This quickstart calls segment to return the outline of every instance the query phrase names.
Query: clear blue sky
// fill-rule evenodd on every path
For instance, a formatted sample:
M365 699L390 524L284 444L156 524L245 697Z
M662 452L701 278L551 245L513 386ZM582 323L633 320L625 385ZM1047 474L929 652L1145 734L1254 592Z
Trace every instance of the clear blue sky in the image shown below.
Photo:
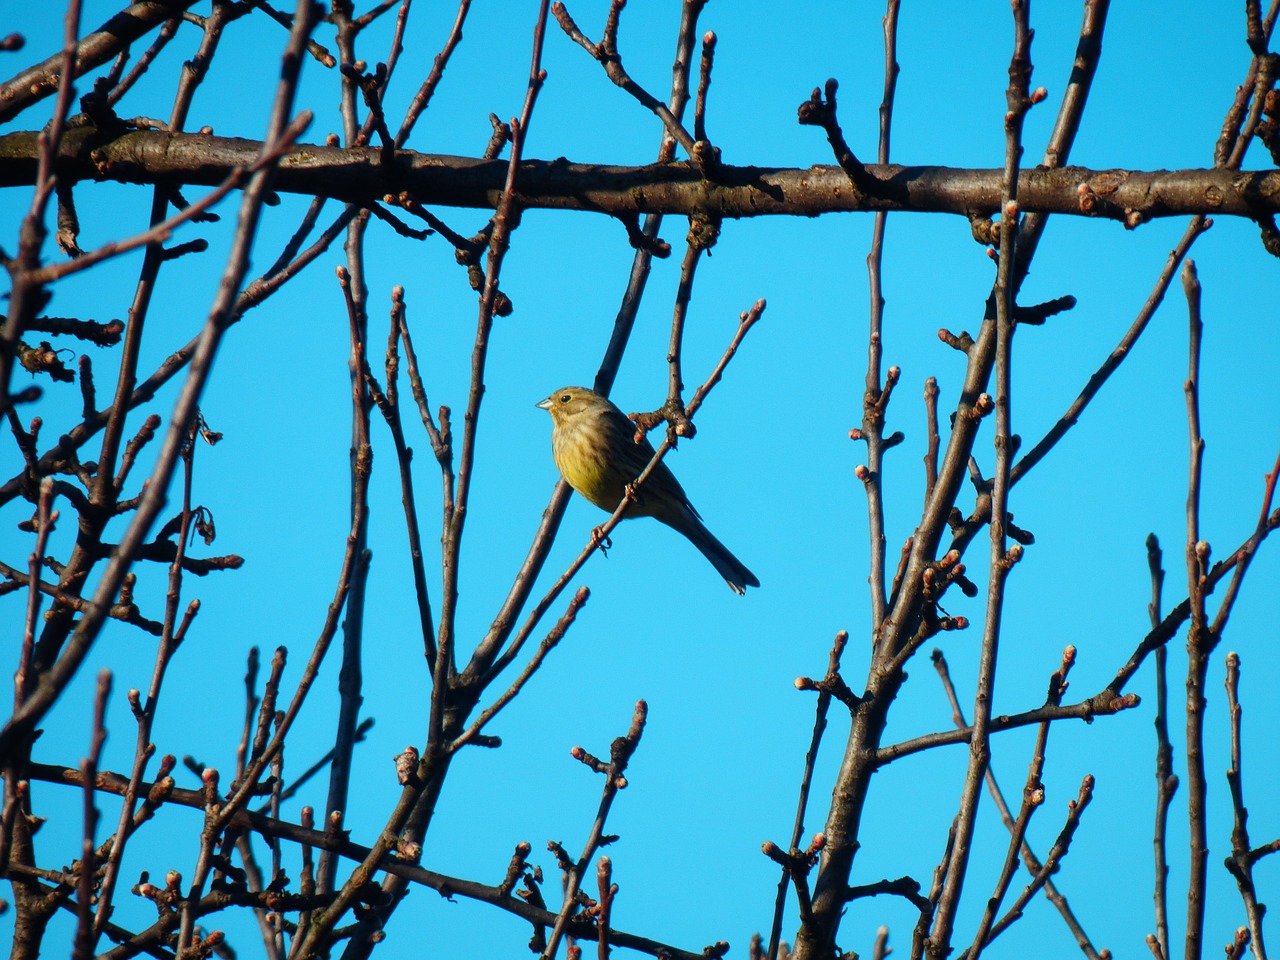
M768 932L777 873L758 845L787 840L814 701L791 681L823 672L832 635L850 630L845 677L860 688L869 651L865 496L853 473L865 450L846 435L860 420L866 348L868 215L728 222L696 285L684 355L687 384L701 382L757 297L770 304L697 420L700 434L667 459L712 530L760 577L763 587L736 598L688 544L654 522L626 523L579 577L593 598L534 683L492 727L504 748L466 752L453 768L422 861L433 870L497 883L516 842L531 841L552 900L559 882L545 840L579 851L597 804L600 781L568 756L574 743L602 755L642 696L650 703L650 726L614 812L615 926L693 949L726 938L741 957L752 931ZM154 739L160 752L189 753L229 775L240 730L246 648L288 645L292 685L324 620L347 530L348 323L332 270L343 257L338 247L229 333L201 408L224 442L197 450L196 500L214 511L219 537L210 552L244 554L244 570L186 583L204 607L170 674ZM1156 531L1166 549L1166 609L1185 596L1186 307L1176 283L1137 349L1064 442L1013 492L1012 512L1037 538L1010 579L994 709L1013 713L1039 704L1065 644L1080 648L1069 700L1101 690L1148 628L1145 535ZM621 226L598 216L529 211L501 278L517 309L494 328L462 578L461 646L484 631L524 554L555 480L546 415L532 405L558 385L592 381L632 260ZM874 158L883 53L879 5L709 3L701 22L719 36L707 129L728 163L802 166L831 161L822 133L795 124L795 107L830 75L841 80L841 122L856 152ZM1223 115L1249 63L1239 6L1116 5L1073 163L1140 169L1208 167ZM1203 432L1207 440L1202 531L1221 557L1249 534L1280 439L1276 262L1262 251L1254 225L1221 218L1193 251L1204 288ZM1097 777L1096 797L1057 880L1097 946L1134 958L1151 930L1154 684L1149 664L1130 687L1145 704L1119 717L1053 728L1045 780L1048 799L1029 832L1038 853L1048 849L1084 774ZM938 377L944 423L963 374L962 357L936 340L937 328L976 330L995 270L962 218L893 215L885 244L885 362L903 369L887 426L907 433L885 467L889 562L917 523L923 487L924 378ZM1031 444L1054 422L1130 324L1185 224L1169 219L1127 232L1114 221L1052 220L1022 301L1074 294L1078 308L1016 338L1013 429ZM1011 27L1007 4L906 4L902 8L894 161L999 167ZM422 741L428 697L390 440L377 414L364 710L378 721L359 753L348 825L359 843L373 840L396 794L391 755ZM1209 677L1210 892L1206 950L1217 951L1244 918L1222 858L1229 851L1228 744L1221 667L1228 648L1244 659L1245 783L1255 844L1280 834L1274 758L1277 544L1267 544L1253 568ZM368 235L372 354L380 355L391 286L402 283L431 401L464 408L476 303L444 240L406 241L375 221ZM407 146L424 152L478 154L489 136L488 115L520 112L536 4L477 5L438 95ZM658 125L552 24L526 156L624 164L651 161ZM958 798L967 752L958 747L909 758L878 775L864 819L854 883L910 874L927 886ZM226 136L261 136L285 32L256 13L232 26L190 118ZM415 890L389 926L384 957L522 955L529 928L497 911ZM147 373L201 327L226 254L226 229L194 225L175 239L209 238L211 249L164 270L140 367ZM669 217L662 231L678 253L656 268L613 396L626 411L656 407L665 394L667 336L685 224ZM1080 22L1079 4L1035 4L1034 81L1050 94L1027 121L1025 164L1037 163L1068 76ZM134 734L123 690L147 685L154 649L140 634L108 628L84 672L117 671L104 768L127 770ZM636 80L661 96L669 82L678 3L627 8L620 50ZM144 228L150 190L86 184L77 190L85 249ZM139 256L59 285L51 315L125 317ZM985 590L985 537L967 556L979 599L948 595L947 609L975 626L940 638L970 716ZM123 881L194 867L199 817L175 809L133 852ZM416 6L387 111L400 116L454 18L452 4ZM950 712L924 649L892 714L887 743L950 726ZM956 944L967 944L1005 852L1004 829L985 800ZM40 862L69 863L78 848L78 793L38 785ZM882 922L900 954L908 951L914 909L882 898L851 905L839 944L866 954ZM299 772L327 747L336 711L336 649L292 742L286 768ZM1070 956L1075 945L1042 898L989 956ZM121 116L168 117L173 76L198 39L188 25L120 109ZM88 742L87 680L49 716L39 758L75 766ZM57 49L62 11L29 3L4 19L29 45L0 59L6 77ZM308 60L297 105L317 111L306 141L338 129L338 75ZM806 827L820 830L848 725L834 707ZM1185 788L1171 815L1171 941L1180 942L1186 873ZM438 481L426 437L413 430L424 545L435 550ZM575 497L548 567L549 579L581 549L601 513ZM288 196L263 221L252 275L272 261L306 204ZM1029 730L997 740L993 769L1016 798L1031 754ZM56 386L36 408L53 436L79 409L75 387ZM0 528L7 562L26 557L25 504L10 504ZM0 192L1 244L11 252L29 189ZM116 917L127 927L150 923L153 907L121 892ZM587 35L599 37L607 3L569 5ZM1182 705L1183 636L1171 645L1170 702ZM145 610L160 611L165 583L156 569L138 592ZM464 235L484 224L482 211L435 211ZM258 954L257 933L241 920L229 929L241 957ZM365 38L361 56L385 60L390 20ZM1274 856L1257 868L1263 901L1280 876ZM15 637L26 594L0 600ZM111 384L111 357L94 352L100 398ZM117 7L91 1L83 22L95 27ZM173 391L140 412L169 413ZM977 452L990 474L990 425ZM1245 167L1268 164L1257 145ZM320 783L302 799L322 807Z

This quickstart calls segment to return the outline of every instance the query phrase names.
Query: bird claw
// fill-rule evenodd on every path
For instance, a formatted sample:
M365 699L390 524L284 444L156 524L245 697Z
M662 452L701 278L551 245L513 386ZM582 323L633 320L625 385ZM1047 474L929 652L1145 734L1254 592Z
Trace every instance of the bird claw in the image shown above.
M600 552L606 556L608 551L612 546L611 540L603 531L603 526L594 527L591 533L592 544L601 551Z

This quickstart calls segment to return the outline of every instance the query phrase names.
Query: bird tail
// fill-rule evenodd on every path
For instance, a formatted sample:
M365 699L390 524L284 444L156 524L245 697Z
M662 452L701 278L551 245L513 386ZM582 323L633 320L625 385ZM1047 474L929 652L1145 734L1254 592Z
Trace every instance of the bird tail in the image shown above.
M755 575L722 544L690 510L683 515L679 526L672 524L694 544L713 566L735 593L743 595L747 586L759 587L760 583Z

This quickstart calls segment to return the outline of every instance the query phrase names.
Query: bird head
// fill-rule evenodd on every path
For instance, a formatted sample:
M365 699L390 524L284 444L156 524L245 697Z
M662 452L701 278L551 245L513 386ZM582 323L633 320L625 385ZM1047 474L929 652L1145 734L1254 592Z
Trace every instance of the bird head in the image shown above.
M557 425L581 413L607 406L609 402L604 398L590 389L578 386L567 386L556 390L548 397L535 405L548 411Z

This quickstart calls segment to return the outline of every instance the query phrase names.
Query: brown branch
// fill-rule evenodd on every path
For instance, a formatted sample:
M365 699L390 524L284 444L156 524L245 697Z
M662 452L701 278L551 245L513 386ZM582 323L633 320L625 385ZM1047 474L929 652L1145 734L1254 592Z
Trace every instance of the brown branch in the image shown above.
M1078 719L1090 722L1097 717L1110 715L1139 706L1141 699L1135 694L1113 695L1110 688L1093 697L1071 704L1059 706L1048 705L1012 715L1004 714L991 717L989 731L993 733L1048 721ZM879 748L871 761L876 766L881 766L904 756L945 745L970 743L973 735L973 726L953 730L936 732Z
M559 942L565 934L577 901L576 895L584 878L589 861L601 844L604 826L614 800L619 790L628 784L624 775L630 760L639 745L647 717L647 704L641 700L636 703L628 733L612 742L610 749L610 760L602 771L605 781L597 813L581 855L568 872L562 906L556 918L551 935L541 955L541 960L549 960L555 956ZM584 760L584 753L580 747L574 747L574 757ZM602 927L598 937L605 938L608 931Z
M1026 905L1059 867L1060 862L1067 852L1084 810L1091 801L1094 779L1090 774L1083 778L1077 798L1070 802L1066 824L1051 848L1041 868L1007 912L993 927L987 943L994 939L1020 917Z
M65 593L58 584L49 583L37 577L33 579L30 576L0 561L0 575L13 583L30 587L33 585L38 592L54 598L54 607L85 613L95 608L95 603L87 599ZM136 626L155 637L162 633L162 623L143 617L135 603L111 603L104 613L106 617Z
M579 587L565 612L540 644L538 649L521 672L491 706L483 710L467 730L449 745L448 750L453 753L468 743L476 740L486 724L504 708L520 691L530 678L539 668L549 653L561 640L590 596L588 587Z
M924 498L926 505L931 498L938 475L938 455L940 440L937 409L940 392L935 377L928 377L925 383L924 394L926 413L927 447L924 459L926 479ZM897 591L896 580L893 592Z
M1047 874L1044 880L1045 895L1056 907L1088 960L1100 960L1100 955L1076 917L1065 897L1057 888ZM950 676L946 660L940 651L934 650L932 660L941 680L952 711L953 721L961 730L967 726L960 703ZM1017 828L993 771L988 769L985 780L988 789L1006 827L1011 833ZM1043 870L1043 862L1036 856L1029 843L1024 838L1019 847L1025 867L1035 876ZM1064 652L1063 669L1050 681L1049 702L1060 702L1065 686L1063 679L1069 666L1068 655ZM1074 660L1074 648L1069 648L1070 658Z
M829 688L820 688L816 704L814 725L804 763L790 845L790 849L797 849L805 830L804 824L812 779L816 763L818 750L827 725L827 715L833 694ZM767 955L770 960L777 957L781 934L787 890L790 879L790 870L784 865L777 892ZM827 680L838 680L842 654L848 642L848 631L841 631L836 634L829 656Z
M449 60L461 39L463 26L470 8L470 0L459 0L457 13L449 35L438 54L434 57L432 68L412 100L394 140L395 148L400 149L408 139L418 118L428 105L442 77Z
M1200 429L1198 386L1203 325L1200 311L1201 291L1193 261L1187 259L1181 272L1189 316L1188 374L1184 384L1190 445L1185 550L1190 616L1187 650L1185 737L1188 796L1189 867L1185 943L1187 957L1199 956L1203 945L1206 901L1208 892L1207 781L1205 773L1204 746L1205 686L1209 656L1218 639L1209 631L1206 615L1206 592L1204 576L1208 569L1209 545L1200 538L1200 508L1203 453L1205 445Z
M1085 409L1112 374L1130 353L1163 299L1174 275L1196 239L1211 226L1212 221L1204 217L1194 217L1177 245L1170 253L1152 291L1123 337L1089 380L1076 398L1055 424L1035 446L1020 458L1013 471L1013 482L1017 482L1042 459L1077 422Z
M833 78L827 80L824 87L825 92L815 88L809 100L801 103L798 109L798 122L802 125L819 126L823 128L838 164L847 176L857 195L873 194L882 190L882 186L855 155L846 140L837 118L836 94L838 89L838 82Z
M1016 262L1020 215L1018 181L1022 152L1022 132L1026 114L1037 100L1030 90L1032 32L1029 25L1029 5L1021 0L1013 0L1015 41L1010 63L1004 122L1006 141L997 278L991 294L995 307L995 470L991 495L990 552L987 603L970 742L970 756L956 819L956 839L926 945L926 954L932 960L946 958L952 950L951 937L968 867L982 786L990 761L991 713L1007 576L1022 554L1020 545L1007 546L1007 518L1013 453L1011 387L1012 339L1015 322L1013 310L1018 282ZM1011 876L1021 837L1010 846L1003 875L1005 886ZM1024 817L1029 817L1034 805L1024 802ZM1043 724L1041 737L1047 736L1047 724ZM981 938L972 949L981 950Z
M348 318L350 353L348 362L351 391L351 437L349 453L350 524L347 548L362 557L368 554L369 501L368 492L372 472L373 452L370 434L372 402L366 347L368 336L367 285L365 281L364 244L369 216L361 213L347 227L346 266L337 268L337 278ZM365 604L369 563L361 563L356 567L347 596L344 621L342 656L337 683L340 697L325 809L326 819L348 808L350 771L362 701ZM341 4L333 6L343 81L341 107L346 143L361 142L354 94L363 86L354 62L354 45L357 29L350 19L350 8ZM323 894L333 890L336 859L327 851L320 856L316 871L317 890ZM377 90L363 85L364 98L372 116L381 113ZM380 129L385 150L391 150L390 137L383 122ZM386 68L379 66L384 79Z
M433 447L440 454L440 440L425 404L425 397L407 328L403 287L397 285L392 291L392 309L385 363L387 385L385 393L374 389L366 358L365 378L371 387L371 394L391 432L400 476L403 512L405 517L410 563L413 573L420 628L427 662L434 663L434 628L425 570L416 496L411 468L412 454L404 435L397 380L399 369L399 341L403 338L409 359L411 386L415 397L419 402Z
M1173 771L1173 750L1168 728L1167 646L1161 645L1155 653L1156 709L1155 723L1157 744L1155 771L1157 783L1156 810L1153 840L1155 885L1153 894L1156 942L1163 956L1170 956L1168 927L1167 894L1169 868L1167 860L1167 826L1169 810L1179 781ZM1151 533L1146 542L1152 585L1152 597L1148 610L1153 629L1158 629L1161 623L1161 595L1163 582L1162 553L1155 535Z
M683 397L682 356L685 323L697 267L704 253L709 253L719 236L719 222L690 217L686 249L676 293L667 355L668 365L668 392L666 404L659 413L668 420L668 434L674 442L676 437L693 437L697 432L685 414Z
M69 335L102 347L113 346L120 342L124 324L119 320L112 320L105 323L89 320L53 317L37 317L26 325L25 330L42 332L58 335Z
M492 905L523 919L549 926L555 922L556 914L530 905L499 886L491 886L444 874L388 856L379 863L378 868L435 891L446 897L459 896ZM342 833L327 832L269 818L245 809L237 809L231 814L230 823L246 830L308 846L335 850L345 859L361 862L368 857L371 849L349 841ZM676 960L705 960L705 955L676 949L656 941L610 929L609 940L615 946L636 950L656 957L665 949ZM33 763L28 771L31 779L56 784L84 787L81 770L54 765ZM127 789L128 779L111 771L99 771L94 781L95 790L122 796ZM204 810L206 799L205 791L171 788L168 797L170 802L196 809ZM576 937L596 939L595 927L575 918L570 921L569 932ZM208 894L202 904L202 910L210 897L221 896L225 899L215 910L234 905L225 894ZM158 784L142 783L143 791L155 790Z
M82 39L75 49L73 78L78 78L104 64L132 42L194 4L195 0L144 0L133 4L111 18L95 31ZM59 52L0 85L0 123L7 122L29 107L57 90L63 57Z
M626 0L615 0L610 9L602 40L597 44L589 40L576 25L563 3L558 1L552 5L552 12L564 32L601 64L610 80L629 94L661 120L668 135L680 144L691 158L696 158L699 152L694 139L685 129L674 113L635 81L623 66L617 43L619 16Z
M119 54L110 75L95 82L95 94L105 88L106 92L105 102L107 107L114 107L124 95L146 72L155 58L176 34L182 21L178 16L163 23L155 39L139 58L129 73L121 79L118 79L128 55L127 49ZM99 86L105 79L106 85Z
M871 616L873 636L877 636L887 608L886 573L885 569L886 543L883 486L884 453L890 447L883 434L886 407L899 367L890 367L890 378L882 383L884 297L882 283L882 263L887 214L881 210L875 216L867 262L869 290L868 354L863 401L863 416L859 434L867 445L867 477L864 481L869 513ZM899 66L897 60L897 29L900 0L888 0L883 25L885 55L882 99L879 110L878 164L888 164L890 153L893 109ZM835 123L834 86L830 94L831 123Z
M1223 599L1209 629L1211 635L1220 639L1229 616L1232 610L1245 574L1252 560L1252 551L1237 555L1237 562ZM1255 531L1255 537L1265 536L1270 520L1269 514L1280 474L1280 455L1279 453L1271 471L1265 478L1265 490Z
M1235 879L1244 905L1252 947L1256 960L1265 960L1266 952L1262 924L1265 906L1259 903L1253 875L1253 866L1256 860L1252 855L1247 827L1248 812L1244 804L1242 774L1241 745L1242 710L1239 700L1240 657L1233 651L1226 657L1226 677L1224 683L1226 689L1231 731L1231 764L1226 774L1230 790L1233 810L1233 827L1231 835L1231 853L1225 860L1226 867Z
M896 210L961 214L999 212L1002 170L867 164L869 175L901 186L892 196L858 195L849 190L848 177L838 166L791 168L718 165L710 187L695 164L675 162L636 167L597 165L528 159L520 164L521 202L525 209L583 210L615 216L650 212L728 218L783 215L814 216L829 212ZM1177 171L1099 170L1079 167L1037 168L1020 170L1018 192L1021 211L1108 218L1123 223L1135 213L1143 219L1202 214L1253 217L1280 212L1280 172L1189 169ZM397 151L394 166L379 164L380 148L299 144L283 158L272 187L281 192L333 198L356 203L408 190L423 205L494 209L501 198L507 162ZM257 141L161 131L130 131L106 138L92 127L68 130L56 159L60 175L76 180L217 185L235 168L258 158ZM34 130L0 135L0 187L33 184L38 153Z
M96 792L93 787L106 737L105 712L112 685L112 676L110 670L104 669L98 673L89 756L80 764L84 783L83 820L83 840L76 891L77 901L77 926L73 942L72 960L87 960L92 957L96 940L93 903L93 895L96 884L97 856L95 837L100 814L96 805Z

